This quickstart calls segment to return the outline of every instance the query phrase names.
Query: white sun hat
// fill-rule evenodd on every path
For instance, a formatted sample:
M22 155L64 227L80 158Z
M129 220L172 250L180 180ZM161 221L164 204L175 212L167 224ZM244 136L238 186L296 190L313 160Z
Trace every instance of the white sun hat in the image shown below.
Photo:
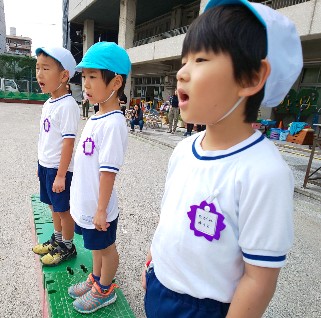
M213 7L228 5L242 5L249 9L265 27L267 35L267 58L271 67L271 72L266 82L264 96L260 106L270 107L274 107L279 105L289 91L301 72L303 65L302 49L300 39L295 27L294 23L285 16L267 6L257 3L251 3L245 0L210 0L205 7L204 12Z
M75 75L76 62L73 56L70 51L62 47L39 47L41 48L37 48L35 52L37 56L42 52L46 53L48 55L56 60L60 62L64 69L69 71L69 78L71 78Z

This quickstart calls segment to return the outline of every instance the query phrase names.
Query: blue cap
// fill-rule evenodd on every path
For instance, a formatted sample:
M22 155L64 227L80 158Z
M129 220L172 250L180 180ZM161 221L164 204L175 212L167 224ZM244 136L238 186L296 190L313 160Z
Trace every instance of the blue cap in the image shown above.
M247 7L257 18L263 25L264 26L266 27L266 24L264 20L256 9L251 5L249 1L245 0L215 0L213 1L209 0L204 10L204 12L208 10L209 8L222 5L243 5Z
M264 97L260 105L267 107L274 107L279 105L289 91L301 72L303 65L303 60L301 42L294 23L285 16L277 11L259 3L251 3L246 0L209 0L204 10L204 12L213 7L228 5L242 5L252 12L265 28L267 37L267 54L266 58L271 66L271 72L265 84Z
M89 48L83 57L81 62L76 66L76 70L80 71L84 68L107 70L111 71L115 73L128 76L131 68L131 63L128 55L125 49L113 42L97 42Z

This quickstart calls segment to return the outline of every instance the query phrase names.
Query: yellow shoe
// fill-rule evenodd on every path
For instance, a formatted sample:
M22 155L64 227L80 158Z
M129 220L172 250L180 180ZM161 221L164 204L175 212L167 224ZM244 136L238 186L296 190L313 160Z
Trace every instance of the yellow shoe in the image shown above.
M47 254L43 256L40 260L44 266L55 266L66 260L67 260L76 256L77 254L76 250L75 245L72 245L72 248L70 249L67 248L64 243L59 243L58 246Z
M32 248L32 251L36 254L40 255L44 255L55 249L57 246L58 248L58 244L55 240L55 237L53 233L51 237L48 241L44 243L38 244Z

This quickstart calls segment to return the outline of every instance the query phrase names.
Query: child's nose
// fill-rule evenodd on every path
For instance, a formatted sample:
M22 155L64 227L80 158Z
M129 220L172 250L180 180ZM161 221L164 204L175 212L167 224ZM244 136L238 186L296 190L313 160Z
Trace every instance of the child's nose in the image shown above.
M177 73L176 77L177 81L188 81L190 77L186 67L186 65L182 67Z

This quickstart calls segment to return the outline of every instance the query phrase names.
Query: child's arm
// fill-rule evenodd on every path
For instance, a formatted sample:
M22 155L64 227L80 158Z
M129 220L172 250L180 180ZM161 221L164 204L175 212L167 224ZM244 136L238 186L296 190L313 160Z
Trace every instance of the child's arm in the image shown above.
M100 174L99 197L97 210L93 220L93 224L94 224L97 230L107 231L108 226L109 228L109 222L108 224L106 220L107 218L107 214L106 210L110 199L114 184L116 175L115 173L106 171L101 171Z
M142 273L141 278L142 287L146 290L146 269L144 266L144 269ZM152 261L152 257L151 252L149 249L146 259L146 263L144 264L146 264L151 261Z
M63 140L62 147L60 163L58 169L57 174L52 187L52 191L55 192L59 193L65 190L65 177L71 160L74 146L75 139L73 138L64 138Z
M280 270L280 268L271 268L255 266L245 263L245 269L244 274L239 283L235 292L226 318L261 318L271 299L275 291L277 280Z

